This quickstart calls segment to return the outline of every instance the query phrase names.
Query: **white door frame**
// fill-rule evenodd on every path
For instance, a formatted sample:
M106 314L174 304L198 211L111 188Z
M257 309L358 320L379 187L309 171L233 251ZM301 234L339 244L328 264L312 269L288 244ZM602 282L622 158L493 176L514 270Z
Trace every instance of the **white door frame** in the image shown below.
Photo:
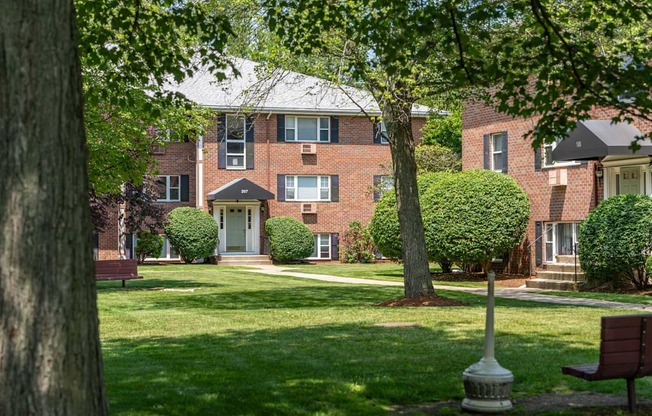
M223 254L227 253L226 248L227 244L226 227L228 220L228 209L233 208L242 208L245 212L245 225L246 233L245 237L246 245L246 250L243 252L228 252L228 254L260 254L260 201L213 201L213 216L218 226L218 236L219 240L218 249L218 253Z

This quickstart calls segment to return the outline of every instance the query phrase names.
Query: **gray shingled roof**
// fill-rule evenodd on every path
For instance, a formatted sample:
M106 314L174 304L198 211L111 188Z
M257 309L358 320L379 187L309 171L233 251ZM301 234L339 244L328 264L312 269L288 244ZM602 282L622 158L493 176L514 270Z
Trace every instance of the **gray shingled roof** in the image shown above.
M193 76L178 84L170 86L170 90L182 93L189 99L197 104L221 111L243 110L257 112L310 114L361 115L365 112L370 115L380 115L379 107L369 92L351 87L339 86L324 80L290 71L274 70L270 75L262 72L257 63L235 57L234 64L240 73L240 77L234 77L231 71L227 71L227 79L219 82L209 70L199 70ZM413 116L426 116L431 110L427 107L416 104L413 108Z

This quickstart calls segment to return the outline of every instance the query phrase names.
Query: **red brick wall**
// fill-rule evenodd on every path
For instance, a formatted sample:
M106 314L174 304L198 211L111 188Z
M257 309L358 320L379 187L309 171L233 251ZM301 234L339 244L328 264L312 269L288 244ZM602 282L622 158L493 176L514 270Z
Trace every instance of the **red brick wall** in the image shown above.
M484 160L483 135L508 131L508 174L514 178L529 196L531 203L531 213L525 241L521 249L531 252L531 261L534 268L535 221L581 221L603 198L603 179L596 180L594 171L596 162L592 161L582 163L578 165L549 168L543 167L539 173L534 168L534 151L531 145L531 140L524 138L525 134L535 126L537 119L519 119L497 113L490 108L478 102L467 102L463 114L462 159L463 169L483 168ZM548 182L549 171L558 169L567 169L568 186L551 186ZM615 112L605 109L596 109L592 115L592 119L609 119ZM652 127L638 122L637 126L643 131L649 131Z

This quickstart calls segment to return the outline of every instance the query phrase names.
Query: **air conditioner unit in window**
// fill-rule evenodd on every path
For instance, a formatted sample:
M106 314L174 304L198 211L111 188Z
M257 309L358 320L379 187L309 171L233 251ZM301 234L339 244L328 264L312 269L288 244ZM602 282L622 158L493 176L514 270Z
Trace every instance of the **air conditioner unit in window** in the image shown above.
M164 146L153 145L152 148L151 153L154 154L165 154L166 152L166 147Z
M301 213L304 214L316 214L317 212L317 204L315 203L302 203L301 206Z
M549 171L549 185L554 186L567 186L567 169L553 169Z
M305 143L301 144L301 154L316 154L316 144L314 143Z

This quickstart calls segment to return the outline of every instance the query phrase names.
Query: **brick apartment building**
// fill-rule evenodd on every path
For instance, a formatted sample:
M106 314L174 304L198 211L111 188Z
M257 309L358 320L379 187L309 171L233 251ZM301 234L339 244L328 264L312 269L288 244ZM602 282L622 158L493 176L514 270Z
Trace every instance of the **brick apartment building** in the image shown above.
M623 193L652 195L652 145L647 141L635 155L628 147L637 135L652 130L652 125L643 123L625 124L611 124L610 119L614 113L606 109L594 109L590 121L580 122L565 140L533 149L531 141L523 139L524 134L536 125L536 119L519 119L495 112L490 108L478 102L468 102L463 113L462 158L463 169L482 168L503 172L513 177L529 196L531 203L530 219L524 241L506 259L505 267L509 273L532 274L537 270L557 262L558 256L573 254L578 240L579 224L597 204L607 197Z
M242 76L219 82L208 72L200 72L173 88L191 100L214 111L216 117L203 136L184 143L169 143L166 148L156 149L161 193L159 201L169 211L180 206L191 206L210 212L219 226L218 252L221 256L265 253L266 249L263 227L265 220L272 216L289 216L305 223L315 235L315 250L311 259L338 259L339 237L353 220L369 223L374 207L373 186L387 173L383 166L392 162L389 147L381 132L383 123L373 123L370 117L381 116L377 104L367 92L352 88L335 86L319 79L290 72L274 71L266 76L257 71L254 62L239 60L237 66ZM97 258L112 259L132 256L133 236L123 234L117 220L97 241ZM416 105L413 111L413 133L418 140L429 108ZM162 260L177 260L178 256L166 240Z

